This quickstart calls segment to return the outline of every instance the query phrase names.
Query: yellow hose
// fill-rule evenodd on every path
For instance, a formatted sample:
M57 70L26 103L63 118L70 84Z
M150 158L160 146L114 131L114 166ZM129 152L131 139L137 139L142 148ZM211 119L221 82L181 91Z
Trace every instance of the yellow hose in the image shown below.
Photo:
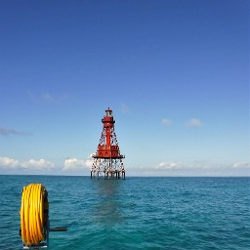
M22 240L24 245L28 246L37 245L42 241L46 241L46 237L48 222L48 201L46 188L40 184L31 184L23 188L21 204L20 216L21 230L21 234Z

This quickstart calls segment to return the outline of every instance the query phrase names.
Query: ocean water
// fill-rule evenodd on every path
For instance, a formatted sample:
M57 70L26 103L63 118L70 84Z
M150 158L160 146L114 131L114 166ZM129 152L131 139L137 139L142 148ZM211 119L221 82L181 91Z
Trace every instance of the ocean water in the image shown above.
M20 221L19 215L22 187L32 183L42 183L46 188L49 194L50 218L51 227L65 226L68 230L64 232L51 232L49 238L49 250L112 249L218 249L245 250L250 248L250 178L145 178L129 177L125 180L92 180L88 177L23 176L0 176L0 250L22 249L22 242L19 235Z

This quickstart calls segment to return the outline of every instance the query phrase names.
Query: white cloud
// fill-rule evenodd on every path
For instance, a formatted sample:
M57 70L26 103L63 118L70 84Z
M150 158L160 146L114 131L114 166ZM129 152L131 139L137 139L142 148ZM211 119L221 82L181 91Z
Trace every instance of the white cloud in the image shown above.
M44 160L46 159L41 159L37 160L31 159L29 161L21 162L17 160L13 159L9 157L0 157L0 167L7 169L17 169L36 170L49 170L54 168L54 163Z
M170 122L172 121L166 118L165 118L163 119L162 120L162 124L165 126L170 126L172 122Z
M33 159L28 160L30 161L24 162L22 164L23 168L29 169L46 170L53 169L54 167L54 163L47 161L44 159L35 160Z
M85 162L87 168L88 167L90 169L91 169L93 162L93 160L92 155L90 155Z
M231 167L235 169L239 169L240 168L241 169L246 168L250 168L250 163L246 162L239 162L232 164L232 166Z
M90 169L92 165L93 161L92 156L91 154L86 160L80 160L76 158L67 158L64 162L64 166L62 170L65 171L74 171L82 169Z
M189 120L186 124L187 126L192 127L201 127L203 125L201 121L195 118L193 118Z
M0 167L8 168L12 168L14 169L19 167L22 165L19 163L20 162L16 160L9 157L0 157Z
M67 158L64 162L64 163L63 171L65 171L77 168L85 168L86 166L85 161L76 159L77 158Z

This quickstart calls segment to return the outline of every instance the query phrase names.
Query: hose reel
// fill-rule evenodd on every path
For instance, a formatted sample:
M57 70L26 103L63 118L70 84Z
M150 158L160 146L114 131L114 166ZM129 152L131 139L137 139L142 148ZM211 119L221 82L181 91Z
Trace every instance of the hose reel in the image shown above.
M20 236L22 237L23 247L25 249L34 248L32 249L46 248L48 247L49 239L49 231L65 231L68 229L64 227L50 228L49 215L49 210L48 193L45 187L41 184L33 184L33 183L23 188L20 212Z

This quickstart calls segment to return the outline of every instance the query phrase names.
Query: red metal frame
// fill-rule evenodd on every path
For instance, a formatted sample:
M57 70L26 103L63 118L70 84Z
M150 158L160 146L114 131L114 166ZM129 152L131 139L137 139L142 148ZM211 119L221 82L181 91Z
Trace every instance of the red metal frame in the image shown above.
M103 125L103 129L102 131L100 140L97 148L97 152L92 156L94 159L91 172L91 176L98 176L102 175L109 178L111 177L118 178L125 178L125 171L122 160L125 156L120 154L119 146L116 137L114 126L115 121L112 114L112 110L109 108L105 110L106 114L101 121L102 121Z

